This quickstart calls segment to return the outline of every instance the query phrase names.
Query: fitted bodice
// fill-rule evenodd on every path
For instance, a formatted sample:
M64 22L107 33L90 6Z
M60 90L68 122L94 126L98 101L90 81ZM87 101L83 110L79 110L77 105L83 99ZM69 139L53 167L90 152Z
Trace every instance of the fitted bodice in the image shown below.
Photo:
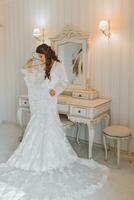
M63 91L65 86L66 86L68 81L66 75L65 71L62 64L57 62L55 63L54 63L50 72L50 75L51 79L49 80L48 78L44 79L45 75L45 72L42 66L37 67L31 70L33 71L29 72L26 70L22 70L22 71L25 75L24 79L26 83L28 90L28 96L30 103L30 110L32 115L35 111L39 113L43 113L43 111L45 111L49 109L53 109L50 107L55 107L55 112L56 110L57 96L58 95ZM49 93L50 88L51 89L55 89L56 93L56 95L55 96L51 96Z

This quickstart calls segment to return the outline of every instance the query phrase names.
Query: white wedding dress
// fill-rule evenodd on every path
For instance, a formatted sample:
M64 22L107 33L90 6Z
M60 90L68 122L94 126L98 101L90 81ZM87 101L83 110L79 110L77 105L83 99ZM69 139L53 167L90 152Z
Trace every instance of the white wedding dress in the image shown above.
M0 166L0 200L89 200L89 195L96 191L99 188L103 186L107 178L108 170L105 166L103 166L92 160L82 159L78 157L70 145L65 135L57 110L57 97L63 90L66 85L67 80L64 68L61 63L55 63L52 68L51 73L51 81L47 79L44 80L44 71L42 67L34 69L31 73L25 70L21 70L25 75L24 79L28 88L28 94L30 105L31 117L24 134L23 140L22 141L16 150L6 163L2 163ZM54 96L50 96L49 91L50 88L54 88L58 94Z

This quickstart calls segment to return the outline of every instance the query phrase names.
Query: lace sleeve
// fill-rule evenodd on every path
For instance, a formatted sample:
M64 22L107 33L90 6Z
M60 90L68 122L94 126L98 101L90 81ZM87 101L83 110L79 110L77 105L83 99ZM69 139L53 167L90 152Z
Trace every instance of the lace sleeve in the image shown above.
M26 76L30 76L33 72L33 70L31 71L26 70L28 69L23 69L22 67L21 72Z
M58 82L55 86L54 88L56 92L57 95L61 94L65 89L67 86L69 82L67 76L65 68L63 64L60 64L58 68L59 68L58 71L57 75L58 73Z
M26 69L21 69L21 71L24 75L24 80L27 86L32 86L34 84L35 80L35 73L33 69L31 72Z

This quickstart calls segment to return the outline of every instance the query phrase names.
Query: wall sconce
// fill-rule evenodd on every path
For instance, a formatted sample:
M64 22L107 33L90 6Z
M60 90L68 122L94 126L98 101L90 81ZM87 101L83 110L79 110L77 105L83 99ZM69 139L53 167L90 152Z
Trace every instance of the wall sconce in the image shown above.
M33 33L34 38L39 41L43 43L44 43L44 38L45 40L44 35L45 37L44 29L40 30L39 28L34 28Z
M111 36L110 27L110 21L102 20L101 22L100 20L99 27L99 28L103 34L109 38Z

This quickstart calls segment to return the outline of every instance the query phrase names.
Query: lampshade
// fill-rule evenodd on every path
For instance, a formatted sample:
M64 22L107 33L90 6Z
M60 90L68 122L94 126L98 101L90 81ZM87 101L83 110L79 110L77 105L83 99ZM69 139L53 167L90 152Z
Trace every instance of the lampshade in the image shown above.
M39 28L34 28L33 32L33 36L37 37L41 36L41 32Z
M99 29L102 31L108 30L109 25L108 22L109 21L103 20L101 21L100 21L99 25Z

